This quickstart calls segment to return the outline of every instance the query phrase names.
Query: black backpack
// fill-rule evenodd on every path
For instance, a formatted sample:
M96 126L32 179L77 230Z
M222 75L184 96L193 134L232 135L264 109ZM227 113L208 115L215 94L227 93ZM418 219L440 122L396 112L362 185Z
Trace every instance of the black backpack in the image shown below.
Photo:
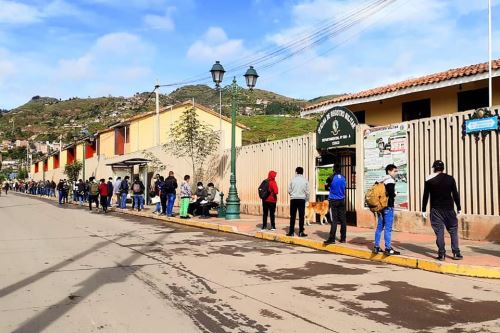
M264 179L266 180L263 180L258 189L258 191L259 197L263 200L267 199L270 195L271 193L269 187L269 183L268 179Z

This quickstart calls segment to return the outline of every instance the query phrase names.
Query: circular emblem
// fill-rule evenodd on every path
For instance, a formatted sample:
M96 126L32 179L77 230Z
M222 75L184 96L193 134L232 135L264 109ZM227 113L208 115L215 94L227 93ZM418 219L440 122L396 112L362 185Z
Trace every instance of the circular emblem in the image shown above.
M340 131L339 130L339 123L337 119L335 118L332 123L332 134L334 135L338 135Z

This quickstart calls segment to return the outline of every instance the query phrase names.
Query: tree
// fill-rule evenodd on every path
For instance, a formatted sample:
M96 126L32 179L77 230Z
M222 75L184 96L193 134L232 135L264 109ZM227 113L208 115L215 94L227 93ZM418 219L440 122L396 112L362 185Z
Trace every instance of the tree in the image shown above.
M69 180L73 181L77 181L78 178L81 170L82 170L83 164L79 161L75 161L71 164L68 164L65 166L64 173L65 174L67 175Z
M23 169L20 169L17 175L17 179L20 180L24 180L28 178L28 172L25 168L21 168Z
M178 158L185 158L191 161L194 180L198 177L202 177L203 166L206 160L218 147L220 140L219 134L208 125L200 121L197 116L195 108L190 108L184 112L178 121L174 125L171 132L171 141L162 147Z

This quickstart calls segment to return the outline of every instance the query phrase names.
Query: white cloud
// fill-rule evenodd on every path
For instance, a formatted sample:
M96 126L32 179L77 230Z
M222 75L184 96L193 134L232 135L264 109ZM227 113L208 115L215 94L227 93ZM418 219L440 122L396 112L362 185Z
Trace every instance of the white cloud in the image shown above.
M225 31L219 27L210 27L201 38L193 43L188 50L187 54L188 58L195 60L201 60L210 61L217 60L226 61L234 60L235 57L241 57L248 53L243 46L243 40L239 39L229 39Z
M5 0L0 0L0 23L15 24L26 24L35 23L41 21L41 14L36 7L35 7L18 2Z
M148 28L167 31L171 31L175 29L175 24L171 16L174 10L175 12L175 7L169 7L164 15L153 15L151 14L144 16L143 20L145 24Z

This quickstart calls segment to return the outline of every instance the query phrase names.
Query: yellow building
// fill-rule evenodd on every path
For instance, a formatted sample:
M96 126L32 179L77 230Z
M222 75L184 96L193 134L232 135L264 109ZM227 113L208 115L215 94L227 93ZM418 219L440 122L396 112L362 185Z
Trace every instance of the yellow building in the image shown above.
M171 130L175 124L186 110L194 108L199 120L210 127L215 131L220 132L222 150L230 149L231 143L231 120L207 107L190 101L182 103L160 109L158 124L157 115L155 111L140 114L122 121L100 132L93 136L66 146L59 152L53 153L33 163L31 167L31 173L36 180L45 179L56 179L64 178L64 168L66 164L70 164L77 160L85 163L85 177L96 175L98 168L103 169L103 161L113 159L117 157L129 155L156 148L169 142ZM236 130L236 146L240 147L242 143L242 131L247 127L237 123ZM159 127L159 141L157 141L157 131Z
M340 106L346 107L354 113L360 123L376 126L437 116L470 110L488 106L488 62L459 68L453 69L355 93L341 96L307 107L301 112L301 116L310 116L319 113L323 113L333 107ZM500 105L500 59L493 61L493 105Z

